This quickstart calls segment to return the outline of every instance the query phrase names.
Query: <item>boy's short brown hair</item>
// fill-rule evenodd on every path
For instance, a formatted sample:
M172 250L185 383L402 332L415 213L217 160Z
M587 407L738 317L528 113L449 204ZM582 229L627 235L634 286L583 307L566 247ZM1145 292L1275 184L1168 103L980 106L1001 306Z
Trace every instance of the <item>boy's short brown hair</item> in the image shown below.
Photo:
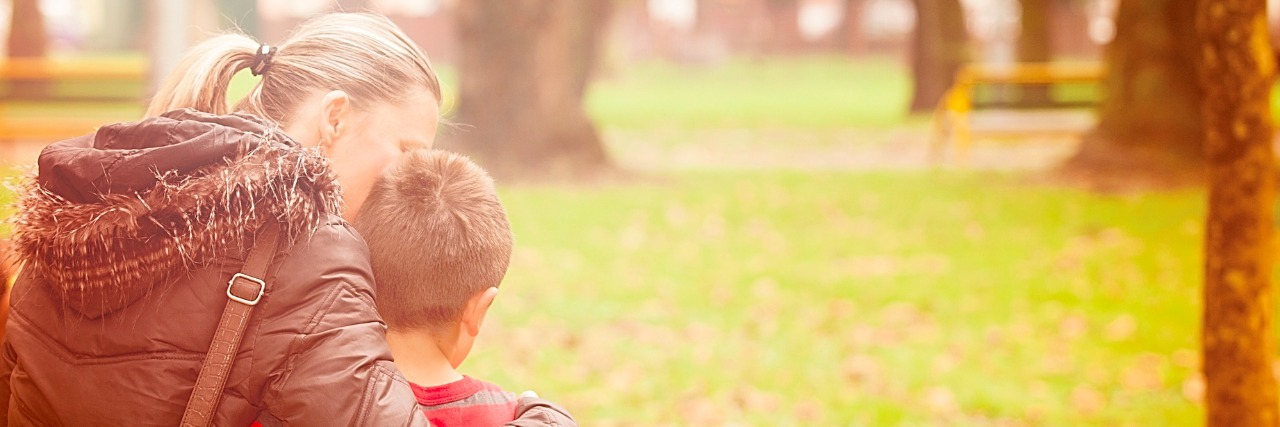
M436 150L416 150L406 154L382 176L374 186L355 221L355 226L367 242L371 252L378 311L391 328L416 329L441 325L458 319L468 300L482 290L499 285L508 267L514 240L505 212L497 195L493 180L484 170L463 156Z

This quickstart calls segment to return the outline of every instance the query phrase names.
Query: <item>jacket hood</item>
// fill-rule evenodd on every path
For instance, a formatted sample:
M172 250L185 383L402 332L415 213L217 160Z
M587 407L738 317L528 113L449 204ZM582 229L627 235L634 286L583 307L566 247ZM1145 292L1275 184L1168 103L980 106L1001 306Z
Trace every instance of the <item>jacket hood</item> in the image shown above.
M217 116L186 109L141 121L104 126L95 133L51 144L38 157L38 175L24 186L14 223L16 253L23 266L44 278L44 282L61 290L64 305L91 319L121 309L192 270L222 262L223 257L245 252L258 225L271 218L281 221L290 239L314 231L329 214L341 214L341 193L327 161L316 149L303 148L272 124L248 114Z

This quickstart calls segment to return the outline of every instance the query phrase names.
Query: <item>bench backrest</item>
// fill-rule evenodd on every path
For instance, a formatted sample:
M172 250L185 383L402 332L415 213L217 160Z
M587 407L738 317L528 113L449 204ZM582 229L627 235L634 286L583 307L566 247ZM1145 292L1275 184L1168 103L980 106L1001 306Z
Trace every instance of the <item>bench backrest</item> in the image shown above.
M67 59L22 58L0 60L0 102L9 101L55 102L64 101L87 103L139 102L146 96L148 69L146 61L127 59Z

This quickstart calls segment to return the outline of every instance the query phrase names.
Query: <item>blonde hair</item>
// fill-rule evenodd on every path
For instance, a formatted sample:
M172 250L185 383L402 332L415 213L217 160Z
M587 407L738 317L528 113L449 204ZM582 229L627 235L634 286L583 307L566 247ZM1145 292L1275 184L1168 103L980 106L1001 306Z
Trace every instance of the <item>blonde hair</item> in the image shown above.
M484 170L462 155L437 150L416 150L405 154L374 186L353 224L369 246L376 287L376 302L378 310L389 327L396 329L427 329L447 324L458 319L470 298L489 287L498 287L507 271L513 247L513 237L506 214L497 194L493 180Z
M380 102L403 102L415 93L412 88L425 88L433 94L438 104L443 99L438 79L426 56L399 28L383 16L364 13L329 13L309 20L301 25L276 49L258 84L234 109L264 117L280 124L287 124L305 94L315 90L343 90L349 94L353 104ZM232 110L227 103L227 90L233 76L239 71L252 66L261 44L242 34L230 32L205 41L194 47L164 81L150 103L146 115L150 117L181 108L190 108L214 114L226 114Z

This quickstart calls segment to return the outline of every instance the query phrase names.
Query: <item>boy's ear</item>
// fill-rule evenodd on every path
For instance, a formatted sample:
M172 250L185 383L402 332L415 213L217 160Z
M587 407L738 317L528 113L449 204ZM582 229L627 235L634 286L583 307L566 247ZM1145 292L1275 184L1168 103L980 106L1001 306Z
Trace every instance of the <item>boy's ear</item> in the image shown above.
M472 336L477 336L488 310L492 304L498 293L498 287L490 287L478 293L469 300L462 316L462 325L465 332Z

